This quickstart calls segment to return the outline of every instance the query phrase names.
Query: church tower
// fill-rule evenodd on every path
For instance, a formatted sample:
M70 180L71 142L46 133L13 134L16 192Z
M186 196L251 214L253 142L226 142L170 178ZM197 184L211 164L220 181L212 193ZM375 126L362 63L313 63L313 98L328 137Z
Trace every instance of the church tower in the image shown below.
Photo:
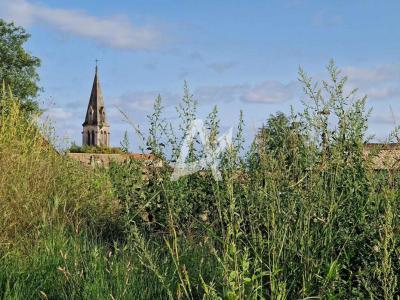
M98 74L98 68L96 63L94 80L84 123L82 124L83 128L82 137L82 145L93 146L98 146L109 147L109 138L110 134L109 129L110 129L109 125L107 121L103 97L100 85Z

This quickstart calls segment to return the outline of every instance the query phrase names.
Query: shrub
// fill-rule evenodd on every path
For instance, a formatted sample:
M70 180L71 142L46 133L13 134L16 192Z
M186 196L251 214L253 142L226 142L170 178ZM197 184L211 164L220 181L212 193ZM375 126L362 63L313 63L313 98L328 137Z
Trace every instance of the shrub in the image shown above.
M86 146L88 145L83 146L79 146L75 144L72 144L68 151L72 153L87 153L106 154L122 154L126 153L125 151L118 147L92 146Z
M21 109L19 102L3 92L0 115L0 250L4 245L9 246L26 240L32 242L39 236L43 227L57 225L65 226L76 232L88 226L100 230L114 219L118 210L118 206L114 198L108 177L99 172L86 169L58 152L52 145L51 135L48 126L39 126L37 122L27 117Z

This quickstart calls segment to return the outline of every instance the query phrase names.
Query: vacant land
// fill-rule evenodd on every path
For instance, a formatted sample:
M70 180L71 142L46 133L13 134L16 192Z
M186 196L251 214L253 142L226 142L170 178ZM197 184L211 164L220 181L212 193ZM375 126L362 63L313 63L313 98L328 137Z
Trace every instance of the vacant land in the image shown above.
M0 299L309 299L313 298L346 299L393 299L400 295L398 280L400 272L399 223L399 174L392 169L375 171L370 166L371 157L363 154L367 116L364 110L365 99L343 93L345 80L334 66L329 65L331 81L323 85L321 93L304 73L299 72L307 100L303 112L288 117L279 113L270 117L249 149L243 149L243 124L239 122L232 147L220 157L222 180L217 182L208 170L171 181L171 168L166 164L144 164L134 159L125 164L113 164L107 169L93 169L84 167L55 150L50 128L40 126L22 111L17 100L3 91L0 114ZM173 132L163 119L160 98L155 102L154 113L149 116L150 133L143 136L143 144L155 159L176 160L184 135L195 115L195 103L186 88L179 110L181 119L180 131ZM215 109L207 118L211 147L215 147L220 127ZM188 159L193 161L205 154L194 144Z

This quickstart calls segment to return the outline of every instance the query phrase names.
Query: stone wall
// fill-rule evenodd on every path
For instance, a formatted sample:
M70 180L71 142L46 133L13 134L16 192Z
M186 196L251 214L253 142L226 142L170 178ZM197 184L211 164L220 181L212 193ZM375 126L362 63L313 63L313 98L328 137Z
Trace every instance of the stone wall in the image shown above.
M400 145L396 144L366 144L364 147L364 151L365 155L372 155L372 158L370 167L376 170L393 169L400 169ZM108 167L111 161L122 163L128 159L131 158L148 162L155 163L157 167L163 165L162 161L155 159L152 155L144 154L107 154L85 153L67 153L67 156L80 162L81 164L92 167L97 166Z
M88 166L93 167L97 166L108 167L111 161L122 163L130 158L147 161L150 161L154 158L150 155L142 154L108 154L86 153L67 153L67 157L69 157L80 162L82 164Z
M395 169L400 169L400 145L396 143L390 144L385 144L371 143L365 145L364 150L365 155L371 155L372 157L371 163L372 163L371 167L376 170Z

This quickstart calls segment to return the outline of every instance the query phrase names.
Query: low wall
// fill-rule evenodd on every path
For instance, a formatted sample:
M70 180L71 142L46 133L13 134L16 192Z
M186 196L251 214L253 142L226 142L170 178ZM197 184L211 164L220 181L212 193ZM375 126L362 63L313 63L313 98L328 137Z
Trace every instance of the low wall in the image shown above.
M368 155L372 154L373 156L372 155L371 167L376 170L385 170L390 169L388 170L400 169L400 149L382 149L380 150L372 150L374 151L369 150L365 150L364 154Z
M130 158L153 163L160 167L163 165L162 161L154 159L153 155L143 154L108 154L86 153L67 153L66 155L84 165L93 167L97 166L108 167L111 161L122 163ZM395 169L400 169L400 148L399 144L393 145L367 144L364 149L365 156L366 155L374 154L373 155L370 167L376 170Z
M111 162L113 161L118 163L122 163L128 159L132 158L135 159L147 161L152 161L152 155L140 154L108 154L86 153L67 153L66 155L71 158L79 162L84 165L93 167L97 166L108 167Z

